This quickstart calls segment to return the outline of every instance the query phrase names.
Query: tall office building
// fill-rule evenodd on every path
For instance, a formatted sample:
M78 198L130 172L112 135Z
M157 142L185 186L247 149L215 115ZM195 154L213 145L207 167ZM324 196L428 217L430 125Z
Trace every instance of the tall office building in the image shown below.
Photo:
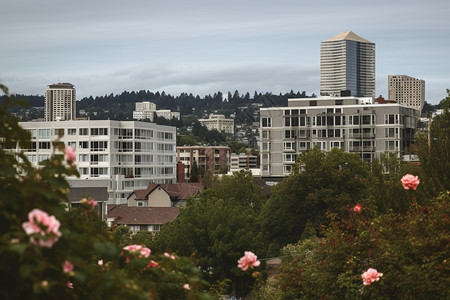
M76 93L73 85L69 83L59 83L55 84L49 85L49 88L45 90L45 121L51 121L74 120L76 117Z
M405 75L388 75L388 100L394 100L397 102L406 106L413 107L421 111L424 105L425 101L425 81L423 80L412 77Z
M321 43L320 57L320 70L321 74L320 83L320 96L344 96L367 97L375 97L375 44L361 37L350 31L348 32L343 32Z

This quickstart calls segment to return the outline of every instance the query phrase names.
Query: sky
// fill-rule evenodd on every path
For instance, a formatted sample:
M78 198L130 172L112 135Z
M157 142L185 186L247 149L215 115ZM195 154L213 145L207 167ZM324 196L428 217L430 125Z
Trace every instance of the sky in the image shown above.
M15 94L42 95L49 84L67 82L75 85L78 98L144 90L165 92L177 96L182 92L201 96L238 90L240 94L259 92L281 93L303 91L310 95L320 93L320 43L344 31L351 31L376 44L376 95L387 97L387 76L403 74L426 80L426 101L437 105L446 95L446 89L450 87L450 0L349 1L257 0L127 0L2 0L0 7L0 82L8 87L10 92Z

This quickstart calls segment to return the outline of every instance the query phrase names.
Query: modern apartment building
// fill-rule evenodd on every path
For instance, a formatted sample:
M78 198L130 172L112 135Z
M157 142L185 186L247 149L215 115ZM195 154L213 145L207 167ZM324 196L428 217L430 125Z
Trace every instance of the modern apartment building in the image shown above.
M400 104L411 107L415 108L421 112L425 102L425 80L419 79L405 75L388 75L388 100L394 100Z
M230 148L226 146L182 146L180 147L176 147L176 156L177 160L183 163L185 167L185 178L189 178L190 174L194 161L196 162L197 166L200 170L206 171L210 171L213 173L217 173L223 169L226 173L230 167Z
M233 153L232 155L231 153L231 160L230 171L236 171L242 169L254 169L259 167L258 162L258 158L256 155L244 154L237 154Z
M32 136L32 143L30 149L24 149L25 154L32 163L36 164L50 157L53 151L52 142L61 136L60 140L76 151L76 164L80 174L80 178L68 178L69 182L79 180L85 183L89 181L106 181L108 185L108 200L110 204L122 204L126 203L128 195L136 189L144 189L151 183L176 183L176 127L157 125L153 123L132 121L92 120L76 120L72 121L34 122L25 122L19 123L23 128L30 131Z
M413 108L404 106L397 103L373 104L370 98L342 97L322 97L313 99L288 99L288 107L261 108L260 112L261 164L261 175L265 177L280 177L289 175L296 161L298 154L314 147L319 147L324 151L329 151L333 148L339 148L347 152L357 154L365 161L371 161L385 151L394 152L401 157L413 141L415 129L419 115L419 111Z
M143 120L147 119L153 122L155 114L159 117L163 117L170 120L173 118L180 120L180 113L178 112L173 112L169 110L157 110L156 108L156 104L155 104L151 102L145 101L143 102L139 102L135 103L135 109L133 112L133 119L139 120Z
M218 114L210 114L208 119L199 119L199 122L203 125L209 130L213 130L214 129L220 132L226 132L224 133L234 134L234 120L232 119L226 119L224 115Z
M320 96L344 96L367 97L375 97L375 44L367 40L362 38L351 31L347 32L343 32L327 40L321 42L320 53Z
M76 117L76 92L73 84L67 83L58 83L56 84L49 85L49 88L45 90L45 102L44 115L45 121L53 121L74 120Z

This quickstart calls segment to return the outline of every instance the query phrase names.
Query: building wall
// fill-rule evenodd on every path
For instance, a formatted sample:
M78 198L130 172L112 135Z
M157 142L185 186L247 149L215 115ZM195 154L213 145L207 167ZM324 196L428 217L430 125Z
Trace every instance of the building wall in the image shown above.
M45 98L44 117L46 121L53 121L72 120L76 119L76 92L73 85L68 83L60 83L58 84L49 85L49 88L45 90Z
M221 168L225 168L229 170L230 164L230 151L229 147L223 146L184 146L180 147L177 147L176 151L177 153L177 160L183 163L185 167L185 176L188 180L190 173L191 169L194 161L196 161L198 168L206 171L210 171L216 174Z
M318 106L293 106L261 109L260 131L261 145L261 168L262 176L288 176L294 165L298 154L316 146L325 151L329 151L333 148L339 148L347 152L358 154L364 161L371 161L385 151L403 153L412 143L419 113L417 110L397 104L368 104L346 105L320 105L320 98ZM292 103L299 103L300 100L293 99Z
M234 134L234 120L232 119L226 119L224 115L210 114L209 118L207 119L199 119L199 122L209 130L213 130L214 129L220 132L226 132L224 133Z
M153 123L129 121L93 120L77 120L75 121L39 122L23 122L19 124L32 133L32 144L31 149L25 149L25 154L32 163L37 164L41 161L50 157L53 151L51 142L57 139L59 135L63 135L61 141L75 150L77 160L76 164L82 180L102 180L107 179L111 182L108 187L109 203L114 204L124 204L128 195L135 189L145 189L149 183L176 183L176 127L157 125Z
M343 39L331 39L322 42L320 50L320 70L321 74L320 85L320 95L325 96L339 96L341 91L347 90L351 92L351 96L364 97L375 97L375 44L368 41L362 41L350 40L344 37Z
M169 194L162 189L159 185L156 189L151 192L148 196L148 206L151 207L171 207L172 203Z
M412 107L420 111L422 111L425 101L425 81L423 80L412 77L405 75L388 75L388 100L395 100L397 103Z

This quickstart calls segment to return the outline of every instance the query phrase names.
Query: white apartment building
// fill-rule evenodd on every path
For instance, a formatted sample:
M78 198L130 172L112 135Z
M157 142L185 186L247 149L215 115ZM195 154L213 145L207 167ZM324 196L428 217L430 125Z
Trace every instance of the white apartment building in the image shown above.
M155 104L151 102L145 101L143 102L136 102L135 105L135 109L133 112L133 119L139 120L143 120L147 119L151 122L155 121L154 120L154 115L158 116L159 117L163 117L170 120L174 118L175 118L180 121L180 113L178 112L173 112L169 110L157 110L156 108L156 104Z
M218 114L210 114L208 119L199 119L199 122L203 125L209 130L213 130L214 129L220 132L226 132L224 133L234 134L234 120L232 119L226 119L224 115Z
M346 152L358 154L365 161L371 161L385 151L395 152L400 158L412 144L417 123L420 114L418 110L397 103L375 104L368 100L354 97L320 97L322 98L296 99L288 99L288 107L261 108L260 112L261 166L261 175L265 177L279 177L288 176L296 162L297 155L313 147L319 147L324 151L329 151L333 148L340 148Z
M49 88L45 90L45 102L44 115L45 121L51 121L74 120L76 117L76 92L73 85L69 83L59 83L55 84L49 85Z
M425 80L419 79L405 75L388 75L388 100L394 100L398 103L406 106L413 107L421 112L425 102Z
M32 136L32 143L30 149L24 149L26 157L36 165L40 162L50 157L52 153L52 142L62 136L60 140L75 150L77 167L81 178L68 178L69 181L80 180L84 182L93 181L108 181L108 200L110 204L125 204L127 196L136 189L144 189L151 183L176 183L176 127L157 125L153 123L132 121L92 120L75 120L73 121L36 122L21 122L20 125L25 129L30 131Z
M362 38L351 31L347 32L343 32L327 40L321 42L320 51L320 96L345 96L368 97L375 97L375 44L367 40Z
M233 153L232 155L231 153L230 167L230 171L236 171L242 169L254 169L258 167L258 157L254 155L247 154L243 154L243 153L239 154Z

